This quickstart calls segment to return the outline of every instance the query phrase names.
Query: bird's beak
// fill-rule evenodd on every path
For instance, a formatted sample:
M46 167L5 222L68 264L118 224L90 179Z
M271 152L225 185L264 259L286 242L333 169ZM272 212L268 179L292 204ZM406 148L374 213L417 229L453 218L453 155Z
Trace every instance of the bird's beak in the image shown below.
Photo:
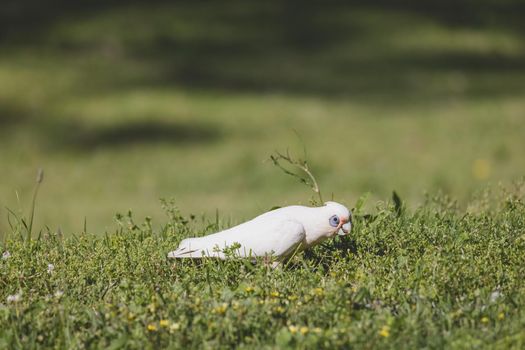
M338 231L338 235L339 235L343 236L348 234L350 231L352 226L350 221L346 222L341 225L339 230Z

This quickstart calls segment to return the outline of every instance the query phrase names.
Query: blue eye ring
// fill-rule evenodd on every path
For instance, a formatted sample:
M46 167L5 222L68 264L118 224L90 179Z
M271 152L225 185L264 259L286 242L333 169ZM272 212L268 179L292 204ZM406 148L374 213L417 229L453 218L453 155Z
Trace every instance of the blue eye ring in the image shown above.
M337 227L339 226L340 220L338 216L336 215L332 215L334 216L330 217L329 222L332 227Z

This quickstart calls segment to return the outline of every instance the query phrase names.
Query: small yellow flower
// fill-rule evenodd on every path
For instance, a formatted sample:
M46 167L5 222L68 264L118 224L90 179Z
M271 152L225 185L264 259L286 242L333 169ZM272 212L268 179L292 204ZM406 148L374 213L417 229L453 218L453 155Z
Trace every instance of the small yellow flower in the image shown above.
M151 313L155 313L156 309L156 305L154 303L150 303L148 306L148 308L150 312Z
M130 312L129 312L127 316L128 321L133 321L135 318L136 317L134 313Z
M162 321L161 319L159 323L160 327L164 327L165 328L169 326L170 324L169 320L163 319Z
M226 303L221 303L223 304L219 305L212 310L213 313L220 314L220 315L225 314L226 311L228 307L228 304Z
M290 332L293 334L297 333L298 329L298 327L293 325L291 325L288 327Z
M490 162L486 159L476 159L473 164L472 167L472 172L475 178L479 180L483 180L487 179L490 175L491 171L491 166Z
M313 294L317 296L322 296L324 295L324 291L323 288L317 287L319 288L314 288L313 290Z
M502 312L498 314L498 318L499 320L503 320L505 318L505 314Z
M299 330L299 332L303 335L305 335L307 332L308 334L309 328L305 326L302 326Z
M178 323L173 323L169 328L172 333L179 330L180 328L180 324Z
M249 286L245 288L245 292L247 293L251 293L254 292L254 288Z
M272 291L270 294L270 296L275 298L279 297L280 293L279 295L279 292L275 291Z
M153 332L157 331L157 326L154 324L148 324L147 329L148 331Z
M299 298L295 295L290 295L289 297L288 295L288 300L293 301L297 300Z
M320 334L322 331L322 329L318 327L316 327L311 330L315 333Z
M489 322L489 318L485 316L481 318L481 322L486 324L487 323Z
M385 338L390 336L390 327L386 325L382 327L379 333L380 336L385 337Z
M279 306L275 309L276 313L280 313L280 314L284 313L285 309L283 307Z

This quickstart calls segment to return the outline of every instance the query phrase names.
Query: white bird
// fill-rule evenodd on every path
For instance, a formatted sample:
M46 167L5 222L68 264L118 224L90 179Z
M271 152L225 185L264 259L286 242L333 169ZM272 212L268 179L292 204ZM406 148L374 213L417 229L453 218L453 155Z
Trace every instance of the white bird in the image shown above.
M168 258L193 258L212 257L224 259L228 256L224 250L230 248L234 256L245 257L263 257L274 256L280 261L290 257L294 252L308 248L338 234L345 235L350 232L352 224L350 211L344 206L335 202L327 202L323 207L290 206L277 209L263 214L251 220L234 227L203 237L184 239L176 250L169 253Z

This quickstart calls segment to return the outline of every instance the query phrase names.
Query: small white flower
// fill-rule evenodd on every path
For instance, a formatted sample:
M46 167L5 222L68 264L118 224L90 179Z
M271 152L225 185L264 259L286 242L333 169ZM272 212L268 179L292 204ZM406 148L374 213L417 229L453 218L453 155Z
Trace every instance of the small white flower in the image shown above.
M2 259L5 260L11 257L11 255L9 251L5 251L2 255Z
M490 296L490 302L494 303L495 302L502 296L502 293L498 290L496 290L492 292Z
M60 290L57 290L54 294L55 297L57 298L61 298L63 296L64 292Z
M7 302L10 303L15 303L19 302L22 298L22 294L20 291L19 293L12 295L8 295L7 298Z
M55 266L52 264L48 264L48 268L47 271L50 275L54 270Z

